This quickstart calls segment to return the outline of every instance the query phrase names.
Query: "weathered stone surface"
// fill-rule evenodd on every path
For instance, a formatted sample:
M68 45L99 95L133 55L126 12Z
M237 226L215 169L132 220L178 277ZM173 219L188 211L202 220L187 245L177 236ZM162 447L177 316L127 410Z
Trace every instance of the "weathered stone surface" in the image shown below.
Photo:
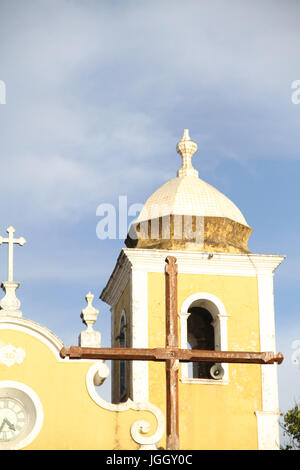
M157 249L180 250L199 251L218 252L241 253L250 253L248 246L248 240L253 229L249 227L227 218L217 217L207 217L170 215L170 216L162 217L133 225L130 230L125 243L128 248L142 248Z

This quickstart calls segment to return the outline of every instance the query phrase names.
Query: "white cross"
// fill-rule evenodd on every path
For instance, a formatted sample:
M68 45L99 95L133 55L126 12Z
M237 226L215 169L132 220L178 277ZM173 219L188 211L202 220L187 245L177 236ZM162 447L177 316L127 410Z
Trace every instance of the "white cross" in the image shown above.
M14 227L10 226L6 230L9 235L8 238L5 238L0 236L0 244L5 243L9 244L8 245L8 280L9 282L13 282L13 248L14 244L18 244L22 246L26 243L26 241L23 237L19 238L13 238L13 235L15 231Z

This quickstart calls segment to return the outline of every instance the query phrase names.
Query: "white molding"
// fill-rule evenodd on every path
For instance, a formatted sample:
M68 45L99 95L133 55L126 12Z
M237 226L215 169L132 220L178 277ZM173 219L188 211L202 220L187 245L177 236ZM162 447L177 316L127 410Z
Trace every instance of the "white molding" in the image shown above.
M9 316L4 316L0 318L0 330L9 330L18 331L22 333L27 334L33 337L41 342L48 347L55 357L57 361L62 362L68 362L71 364L75 364L79 362L84 362L91 363L95 361L88 359L70 359L69 357L61 358L60 353L61 350L64 345L62 341L49 329L33 321L28 319Z
M20 382L13 381L7 380L9 381L0 381L0 390L10 388L14 389L19 390L29 397L35 409L36 417L35 421L31 430L27 436L23 439L15 443L9 443L9 442L5 445L5 449L14 450L22 449L29 445L36 437L40 431L42 427L44 418L43 407L39 398L35 391L28 386ZM0 448L1 451L1 445Z
M27 319L8 316L4 317L0 317L0 331L5 329L19 331L30 335L37 339L43 343L51 350L58 360L62 360L59 353L63 345L62 341L53 333L45 327L37 323Z
M154 414L157 422L157 427L155 432L150 436L143 436L140 434L147 434L150 430L150 426L148 422L144 420L135 421L131 426L130 431L132 439L140 445L140 449L148 450L153 449L157 449L157 446L163 435L165 430L165 419L163 414L159 408L145 400L139 402L129 399L125 402L117 404L110 403L104 400L95 389L95 377L99 376L105 379L108 375L109 372L107 366L103 362L99 361L91 366L88 371L86 377L86 386L89 394L93 401L99 406L110 411L116 412L120 412L132 409L138 411L148 411Z
M100 298L110 305L116 305L125 288L130 277L130 273L131 267L139 268L148 272L158 272L163 273L165 268L165 258L171 254L177 258L178 272L182 273L233 276L246 276L255 277L259 274L273 273L285 257L280 255L248 254L216 253L210 254L205 252L193 251L187 251L128 248L123 248L119 256L116 265L112 273L106 286L101 293Z
M257 420L259 444L259 448L264 449L274 449L279 448L279 414L278 391L277 364L271 365L261 365L261 372L262 394L262 410L256 412ZM273 273L264 273L258 274L258 290L259 312L260 334L260 343L261 351L271 351L276 352L274 306L273 277Z
M195 384L206 385L229 385L230 382L231 381L222 379L222 380L205 379L193 378L185 378L181 377L179 380L183 383ZM227 364L222 364L223 369L225 367L223 366Z
M187 332L187 320L189 315L188 310L192 304L196 302L209 311L213 317L215 334L215 349L223 351L229 350L228 349L227 320L229 316L224 305L218 297L208 292L197 292L186 298L182 304L180 313L179 313L181 329L181 349L188 349ZM195 383L206 384L223 385L229 383L229 373L228 364L222 363L222 366L224 370L224 376L222 380L206 379L202 379L189 377L188 370L188 363L181 363L181 380L185 383Z
M115 383L115 361L111 361L111 401L115 400L114 399L114 393L116 384ZM115 345L114 331L115 317L115 307L111 307L110 309L111 315L111 347L114 347Z
M209 253L196 251L177 251L145 249L123 249L123 253L128 257L129 261L137 267L139 263L143 267L147 266L148 271L159 272L164 272L165 260L166 256L171 254L177 258L178 272L181 273L206 274L248 276L255 276L260 272L272 272L277 268L285 256L256 254Z
M279 413L275 412L265 411L256 411L255 414L257 418L258 440L258 450L280 450L280 446L278 429Z
M130 326L131 338L130 336L131 347L136 348L148 348L148 286L147 271L133 268L131 272L131 277L130 288L131 292L130 299ZM148 361L132 361L131 388L131 396L134 401L148 401L149 392Z
M119 300L127 285L129 278L130 280L131 264L128 259L124 252L124 250L122 250L118 258L114 269L105 287L102 292L99 298L111 306L116 306Z

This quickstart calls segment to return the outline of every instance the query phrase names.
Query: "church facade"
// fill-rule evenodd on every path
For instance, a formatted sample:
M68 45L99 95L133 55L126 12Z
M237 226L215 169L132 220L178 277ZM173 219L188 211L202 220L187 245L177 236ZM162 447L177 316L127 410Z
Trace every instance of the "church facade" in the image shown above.
M186 131L176 148L183 161L176 177L167 182L149 197L136 221L132 225L114 269L99 297L111 307L111 342L113 347L148 348L164 348L166 335L165 314L165 260L170 254L176 258L178 269L178 288L177 292L179 345L183 349L226 351L276 351L275 334L273 282L274 272L285 257L276 255L252 254L248 248L248 240L252 230L238 207L224 195L201 179L192 164L192 157L198 148ZM101 399L101 385L109 373L104 360L70 359L61 353L64 346L56 336L44 327L22 317L15 299L15 287L12 277L6 287L6 301L0 302L0 448L49 449L137 449L166 448L166 381L164 364L153 361L112 361L112 403ZM279 449L277 365L183 362L179 364L179 423L180 449ZM98 312L92 305L93 296L88 293L87 306L81 313L87 328L81 335L79 344L84 347L100 347L100 335L93 328Z

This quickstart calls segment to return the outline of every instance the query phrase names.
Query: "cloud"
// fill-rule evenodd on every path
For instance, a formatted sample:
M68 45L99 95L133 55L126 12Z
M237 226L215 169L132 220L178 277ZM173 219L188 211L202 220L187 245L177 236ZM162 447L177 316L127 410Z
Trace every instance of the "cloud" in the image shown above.
M116 202L118 195L128 194L131 203L144 201L158 186L176 175L180 160L175 148L184 128L190 128L192 137L198 144L198 151L194 161L196 167L216 169L221 161L277 158L285 162L287 158L299 158L299 140L300 108L292 104L290 85L297 78L300 41L297 19L300 8L298 2L290 2L288 7L277 2L255 1L245 5L235 1L188 1L185 5L180 1L156 1L151 2L45 1L33 0L23 3L13 0L1 2L0 41L2 48L0 76L7 85L7 104L0 106L0 140L1 180L0 195L5 201L0 210L4 228L11 223L42 234L51 223L54 230L62 222L68 226L75 226L89 214L96 226L96 209L99 204Z
M70 1L59 0L18 2L11 0L2 2L0 21L1 62L0 77L7 86L7 104L0 106L0 143L1 179L0 196L5 201L0 210L3 227L13 224L25 230L31 239L35 232L48 237L48 225L55 231L61 223L80 231L78 223L92 217L93 230L97 223L96 209L99 204L116 202L119 194L128 194L131 203L144 201L158 186L176 175L180 160L175 148L184 128L188 127L192 138L199 144L194 163L197 168L211 168L214 173L221 161L278 158L284 162L288 158L299 158L299 138L300 108L290 102L290 84L297 78L300 43L298 21L300 5L291 1L288 6L269 1L254 1L246 5L236 1L189 1L184 4L180 1L156 1L148 2L130 1L126 2Z

